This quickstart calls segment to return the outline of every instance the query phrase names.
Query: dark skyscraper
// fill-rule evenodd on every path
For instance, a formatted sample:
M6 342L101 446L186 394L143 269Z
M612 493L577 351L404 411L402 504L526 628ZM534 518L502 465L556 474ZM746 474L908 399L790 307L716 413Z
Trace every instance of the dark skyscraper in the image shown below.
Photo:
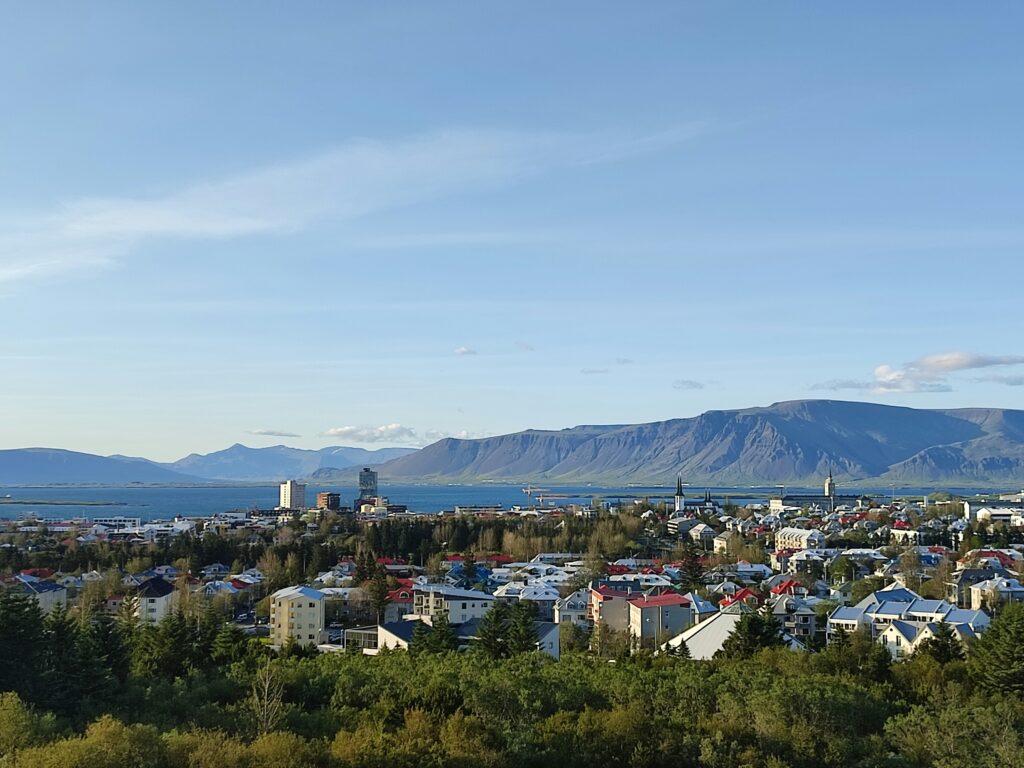
M373 498L378 496L378 477L377 472L367 468L363 468L359 475L359 496L360 500Z

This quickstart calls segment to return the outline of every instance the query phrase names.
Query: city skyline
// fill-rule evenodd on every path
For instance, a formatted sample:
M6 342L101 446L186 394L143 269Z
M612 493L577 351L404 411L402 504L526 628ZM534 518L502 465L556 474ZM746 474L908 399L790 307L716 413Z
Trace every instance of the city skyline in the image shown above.
M0 126L0 401L4 448L43 446L171 460L231 445L422 445L445 435L473 437L580 424L639 423L818 397L934 408L978 406L1024 408L1024 353L1014 291L1021 279L1021 107L1016 31L1024 13L1012 3L926 14L916 4L885 10L885 19L785 3L766 8L653 3L637 10L570 3L521 15L506 7L310 5L301 13L234 5L118 8L70 4L7 8L0 81L12 119Z

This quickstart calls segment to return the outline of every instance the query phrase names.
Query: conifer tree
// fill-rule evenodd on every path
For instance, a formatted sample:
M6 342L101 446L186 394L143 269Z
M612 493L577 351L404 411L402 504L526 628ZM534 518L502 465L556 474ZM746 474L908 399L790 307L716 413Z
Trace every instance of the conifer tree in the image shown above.
M458 650L458 639L456 634L449 621L448 615L446 611L442 611L432 618L432 629L429 644L431 651L437 653L441 653Z
M928 656L943 665L954 661L962 661L965 657L963 646L955 634L952 627L945 621L940 621L937 626L933 635L921 643L914 654Z
M1 590L0 595L0 690L16 692L24 701L35 701L34 695L39 686L39 675L42 669L43 617L36 600L11 590Z
M715 655L724 658L749 658L762 649L782 645L781 629L776 619L770 614L749 613L742 616L732 632L723 643L722 647Z
M511 654L526 653L537 650L538 636L535 624L536 608L534 604L529 601L519 601L511 608L507 632L507 646Z
M496 600L491 607L481 619L478 625L474 648L490 658L497 659L507 656L509 652L505 634L505 630L507 619L507 608L505 604Z
M985 688L992 692L1024 694L1024 619L1024 603L1011 603L1005 607L973 646L968 667L973 677Z

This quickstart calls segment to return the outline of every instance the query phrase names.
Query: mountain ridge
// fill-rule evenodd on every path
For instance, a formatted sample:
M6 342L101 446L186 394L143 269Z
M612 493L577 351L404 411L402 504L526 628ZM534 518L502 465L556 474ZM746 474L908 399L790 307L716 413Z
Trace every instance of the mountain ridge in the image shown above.
M831 469L841 481L1005 483L1024 479L1024 411L991 408L924 409L840 400L796 400L743 409L708 411L694 417L631 425L583 426L560 430L531 430L476 440L448 438L378 467L382 478L443 481L490 480L553 482L633 482L672 483L679 472L690 482L717 484L816 483Z

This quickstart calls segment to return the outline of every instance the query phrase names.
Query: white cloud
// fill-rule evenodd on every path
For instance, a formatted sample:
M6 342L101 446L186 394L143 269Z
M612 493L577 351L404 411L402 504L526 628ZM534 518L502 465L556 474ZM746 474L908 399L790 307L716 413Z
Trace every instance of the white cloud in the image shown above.
M428 430L423 433L423 438L428 442L434 442L446 438L453 438L466 440L471 439L477 439L489 436L487 433L477 433L466 430L461 430L456 432L452 432L433 430Z
M704 384L699 381L687 379L677 379L672 382L672 388L679 390L697 390L704 389Z
M458 356L469 356L476 355L477 351L473 348L465 346L459 346L453 350L454 354Z
M258 436L291 437L296 438L301 437L301 435L296 433L280 430L260 428L258 429L249 430L248 434Z
M52 211L25 216L0 216L0 282L22 280L116 261L154 239L216 239L300 231L322 220L346 221L428 200L496 188L555 169L611 162L635 155L659 151L700 134L706 125L694 123L653 135L622 135L449 130L387 141L358 138L303 160L273 165L220 180L195 184L160 196L86 198L70 201Z
M875 368L872 381L847 380L832 380L813 385L812 389L843 390L865 390L875 394L951 392L950 375L959 372L994 367L1024 365L1024 355L988 355L960 352L951 352L926 356L900 366L880 365ZM1017 377L990 377L991 380L1012 379Z
M362 426L345 426L332 428L322 432L320 436L346 440L359 443L376 443L385 442L414 443L418 442L415 430L396 423L376 427Z

